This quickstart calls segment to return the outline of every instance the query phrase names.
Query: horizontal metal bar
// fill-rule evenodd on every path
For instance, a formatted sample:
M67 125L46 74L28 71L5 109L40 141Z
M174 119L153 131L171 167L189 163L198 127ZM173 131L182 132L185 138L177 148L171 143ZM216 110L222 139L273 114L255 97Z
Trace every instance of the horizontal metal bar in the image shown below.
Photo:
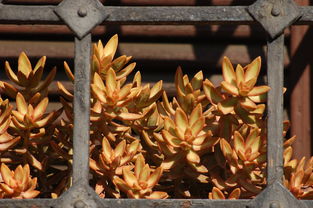
M238 24L252 24L256 23L247 11L247 6L207 6L199 7L195 6L175 7L161 7L163 6L149 7L123 6L105 6L105 12L110 16L106 19L105 24L151 24L149 25L166 24L170 25L177 24L223 24L227 23ZM19 24L63 24L53 11L56 6L28 6L6 5L0 5L0 24L10 24L14 23ZM307 7L299 7L302 11L303 15L295 24L313 24L313 6L309 6Z

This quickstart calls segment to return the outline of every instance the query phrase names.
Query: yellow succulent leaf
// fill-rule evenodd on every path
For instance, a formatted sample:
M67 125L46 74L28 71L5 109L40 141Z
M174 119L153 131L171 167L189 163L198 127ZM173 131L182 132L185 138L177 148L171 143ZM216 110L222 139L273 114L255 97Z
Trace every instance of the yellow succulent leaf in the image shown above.
M171 146L174 147L180 147L180 143L183 142L178 138L176 137L171 134L170 133L170 132L166 130L162 130L162 133L161 131L164 140Z
M263 115L266 105L264 104L260 104L256 106L258 107L254 110L252 111L249 112L252 114Z
M230 58L225 57L223 58L222 67L223 76L224 82L225 80L228 84L235 85L236 83L236 75L232 64L229 59Z
M190 115L189 122L189 126L193 126L200 118L201 116L202 118L202 105L199 103L193 110L191 114Z
M103 92L99 87L96 86L98 85L92 84L91 83L91 88L94 95L97 99L103 103L107 103L106 95L104 94L104 90Z
M257 96L265 93L269 91L270 89L270 87L263 85L265 86L261 86L253 87L251 91L249 91L248 96Z
M117 85L116 75L113 69L111 68L110 68L107 73L106 78L106 87L109 95L110 95L114 92L117 87L118 83Z
M215 89L213 85L207 78L203 83L203 89L205 94L207 98L212 104L216 104L222 101L223 99L222 95L218 92L216 88Z
M197 90L201 88L203 80L203 75L202 71L200 71L192 78L191 83L193 90Z
M1 165L1 176L4 182L9 185L13 184L15 180L14 179L13 177L14 175L10 169L9 170L8 166L3 163Z
M162 176L163 168L161 167L157 167L159 168L155 169L153 173L152 173L147 181L147 184L149 188L153 188L158 182L161 176Z
M179 154L180 153L176 154L172 155L174 156L169 157L162 161L161 167L166 170L173 168L180 163L182 162L180 161L184 158L184 154Z
M6 73L10 80L19 85L20 84L18 78L11 68L9 63L7 60L5 63L5 69Z
M106 89L102 79L101 79L100 75L96 72L94 73L93 82L100 90L104 91Z
M116 73L116 79L119 80L127 76L132 72L136 65L136 63L132 63L130 64L122 70Z
M5 133L0 134L0 146L3 142L4 143L8 142L13 139L13 137L9 134L7 132L3 132Z
M232 158L233 151L231 146L230 145L226 140L222 138L220 141L220 146L224 156L228 159L228 160Z
M68 100L72 101L73 99L73 94L68 91L61 82L57 81L58 91L59 89L60 94Z
M42 163L37 160L34 155L33 155L29 152L27 152L26 155L26 157L29 163L30 164L34 167L39 170L43 170L43 168Z
M258 76L260 71L261 65L261 57L258 57L251 62L253 63L250 63L247 67L245 74L245 80L246 82L250 80L255 78L256 80Z
M167 193L165 192L157 191L152 192L149 196L145 196L146 199L165 199L169 197Z
M240 84L243 82L244 82L244 70L243 68L239 63L236 68L236 72L235 70L236 76L236 84L239 89Z
M3 123L0 124L0 134L3 134L7 129L10 125L11 121L10 119L6 119ZM12 112L13 114L13 111Z
M203 117L199 118L191 127L191 131L193 136L196 137L204 127L205 123L205 118Z
M252 96L248 96L250 100L251 100L256 103L266 102L267 98L267 94L260 94L262 95Z
M99 51L100 55L102 52L104 57L108 56L110 57L110 61L112 60L115 55L118 45L118 36L116 33L114 36L110 38L110 39L107 43L103 49L103 53L102 51ZM100 44L98 44L98 48L102 48Z
M147 183L150 175L150 168L148 164L145 164L143 168L142 168L138 178L139 184L143 182L143 183Z
M221 101L223 102L218 103L218 107L217 105L219 111L223 113L225 115L226 115L234 111L234 108L238 101L238 99L234 97Z
M188 119L185 113L182 109L178 108L176 111L175 116L175 121L176 127L177 127L184 133L188 126Z
M12 139L4 143L0 143L0 151L4 151L6 150L19 141L21 137L17 137L13 138L10 138Z
M136 160L135 165L135 170L134 170L136 178L139 178L141 172L145 165L145 160L142 154L139 154Z
M123 192L128 193L130 190L131 192L131 187L129 187L129 185L123 180L116 176L115 176L113 180L114 184L116 184L118 188L122 190Z
M126 140L121 141L115 148L114 151L114 156L117 157L121 157L124 153L126 149Z
M132 86L131 82L130 84L128 84L122 87L119 93L119 99L122 100L129 95L132 87Z
M43 99L35 108L33 114L33 119L36 120L40 118L41 118L41 117L45 112L49 102L49 100L47 97Z
M31 73L32 71L32 67L30 62L27 56L24 52L22 52L19 57L18 60L18 72L22 73L25 77L27 79Z
M56 68L55 66L49 73L45 80L40 84L36 90L39 91L41 91L48 88L49 84L50 85L54 78L56 74L57 69Z
M111 158L113 153L113 149L112 149L110 144L108 140L107 141L106 137L103 137L102 142L102 154L103 154L107 161L111 161Z
M119 118L123 120L135 120L143 118L145 116L142 114L143 115L132 113L123 112L118 114L118 118Z
M241 134L237 131L235 131L234 134L234 147L237 153L240 151L243 152L245 152L245 147L244 140Z
M65 60L63 64L64 64L64 66L65 72L68 78L73 82L74 82L74 75L71 70L69 66Z
M261 140L259 135L258 137L258 129L256 128L252 130L248 136L246 140L246 149L251 148L251 152L254 153L258 151L261 145Z
M8 96L12 98L16 98L16 96L18 92L18 91L14 86L10 84L5 82L0 82L0 86L1 84L1 83L3 84L0 88L2 88L4 93L8 95Z
M180 66L179 65L176 71L175 78L175 82L176 90L178 90L179 89L184 96L186 94L184 82L183 77L182 70Z
M293 183L292 185L296 188L300 188L303 184L302 180L303 180L304 175L304 171L302 170L299 171L294 174L294 178Z
M22 94L18 92L16 98L16 104L18 111L24 115L27 113L27 104Z
M41 193L39 192L41 191L33 190L29 190L25 192L21 192L23 193L21 194L24 199L30 199L34 198Z
M133 79L133 82L132 83L134 87L140 87L141 85L141 75L140 71L137 71Z
M236 86L225 81L222 81L221 84L222 87L225 91L234 96L238 96L239 94L238 88Z
M239 103L241 107L248 111L253 111L257 109L257 105L248 98L247 97L243 97L245 98L240 99Z
M138 151L138 149L140 146L140 140L137 140L133 141L129 146L128 144L127 151L130 155L131 154L136 153L134 152Z
M21 165L20 165L15 169L14 174L14 178L17 182L18 184L22 184L22 183L24 179L24 171Z
M138 182L136 177L135 176L130 170L129 168L123 168L122 173L123 171L123 177L127 185L131 187L138 186Z
M212 193L212 199L216 199L215 200L219 199L220 200L225 199L225 197L223 193L218 188L214 187L213 186Z
M240 107L237 107L234 109L236 113L242 120L242 121L250 126L257 127L257 123L255 115L250 115L247 111Z
M296 139L296 138L295 134L294 136L290 138L284 142L284 148L288 148L287 147L292 145Z
M235 189L229 194L228 199L239 199L241 192L240 188L237 188Z
M4 183L0 183L0 189L4 191L5 192L10 195L14 193L14 189L12 188L10 188L10 186Z
M192 150L189 150L187 153L186 158L190 163L194 163L199 164L200 162L200 158L198 154Z
M161 80L158 82L151 88L150 93L149 99L151 99L155 97L155 96L159 97L161 92L162 92L162 89L163 81Z
M52 121L54 117L59 117L57 116L53 115L57 113L60 114L60 111L56 111L58 112L52 112L50 113L42 119L35 122L36 127L42 127L47 125Z

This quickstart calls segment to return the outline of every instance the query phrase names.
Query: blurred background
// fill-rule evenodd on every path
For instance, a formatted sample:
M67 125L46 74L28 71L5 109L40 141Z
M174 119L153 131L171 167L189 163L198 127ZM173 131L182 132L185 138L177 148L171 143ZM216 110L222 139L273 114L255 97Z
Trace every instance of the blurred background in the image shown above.
M221 79L221 61L224 56L228 56L234 64L246 65L258 56L262 57L263 64L260 79L260 83L266 82L266 32L258 25L238 25L224 24L222 25L202 25L192 26L188 25L170 26L164 25L160 26L154 25L150 26L140 25L102 25L95 28L92 32L94 43L101 39L104 44L113 34L119 34L119 42L118 55L124 55L133 56L133 61L137 62L136 71L141 70L144 83L154 83L161 79L164 81L164 88L171 97L175 94L174 83L174 76L177 66L181 65L183 72L192 76L201 69L206 77L217 84ZM312 118L311 104L312 100L312 92L311 71L313 67L313 28L308 26L293 26L285 30L285 86L288 90L285 94L285 119L291 119L291 127L290 136L297 134L297 139L294 148L296 158L307 157L312 155L313 144L311 140ZM67 88L72 90L72 84L68 81L63 68L63 61L67 61L73 70L74 53L73 34L66 26L54 25L0 25L0 80L6 80L4 69L5 60L9 61L13 69L16 69L18 55L24 50L29 57L33 65L43 55L47 56L45 71L47 74L53 66L57 66L57 75L56 80L61 81ZM234 5L251 5L256 0L101 0L105 5L118 6L209 6ZM4 4L43 5L56 5L62 0L4 0ZM57 108L59 99L55 81L49 89L50 93L51 108ZM300 5L313 5L313 0L295 0Z

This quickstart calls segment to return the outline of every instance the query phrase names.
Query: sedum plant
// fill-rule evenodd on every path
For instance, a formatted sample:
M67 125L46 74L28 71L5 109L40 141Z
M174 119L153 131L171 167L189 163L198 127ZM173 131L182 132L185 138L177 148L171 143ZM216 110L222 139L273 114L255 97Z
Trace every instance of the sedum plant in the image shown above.
M234 66L226 56L222 62L223 81L217 86L203 76L203 72L199 71L193 77L183 74L181 67L177 68L174 80L177 96L169 97L163 89L161 80L152 86L142 82L141 74L138 70L130 81L129 76L135 69L136 63L131 63L131 57L124 55L115 58L118 45L118 38L116 34L105 45L100 41L94 45L91 59L90 136L90 184L101 198L135 198L154 199L177 198L240 199L253 198L266 187L266 149L267 145L265 103L269 86L256 84L261 68L260 56L246 66ZM47 110L49 105L48 88L54 79L56 68L52 69L45 79L42 78L46 57L40 58L34 68L25 53L21 53L18 60L18 69L15 73L6 61L5 70L10 82L0 81L0 160L1 164L0 185L0 198L11 198L58 197L72 185L71 174L72 165L73 93L60 82L57 82L62 108L54 111ZM284 184L297 199L313 199L313 158L308 161L292 159L292 145L296 137L284 141ZM64 61L64 70L72 83L75 78L69 65ZM286 137L290 121L285 121L283 136Z

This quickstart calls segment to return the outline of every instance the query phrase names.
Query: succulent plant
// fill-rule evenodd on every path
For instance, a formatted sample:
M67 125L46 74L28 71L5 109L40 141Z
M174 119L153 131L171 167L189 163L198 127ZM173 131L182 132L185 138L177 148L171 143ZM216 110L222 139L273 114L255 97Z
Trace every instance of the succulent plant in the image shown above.
M0 193L0 198L7 198L28 199L33 198L37 196L40 192L37 190L35 190L37 185L37 178L32 178L30 174L30 170L28 164L23 167L20 165L13 171L8 168L4 163L1 164Z

